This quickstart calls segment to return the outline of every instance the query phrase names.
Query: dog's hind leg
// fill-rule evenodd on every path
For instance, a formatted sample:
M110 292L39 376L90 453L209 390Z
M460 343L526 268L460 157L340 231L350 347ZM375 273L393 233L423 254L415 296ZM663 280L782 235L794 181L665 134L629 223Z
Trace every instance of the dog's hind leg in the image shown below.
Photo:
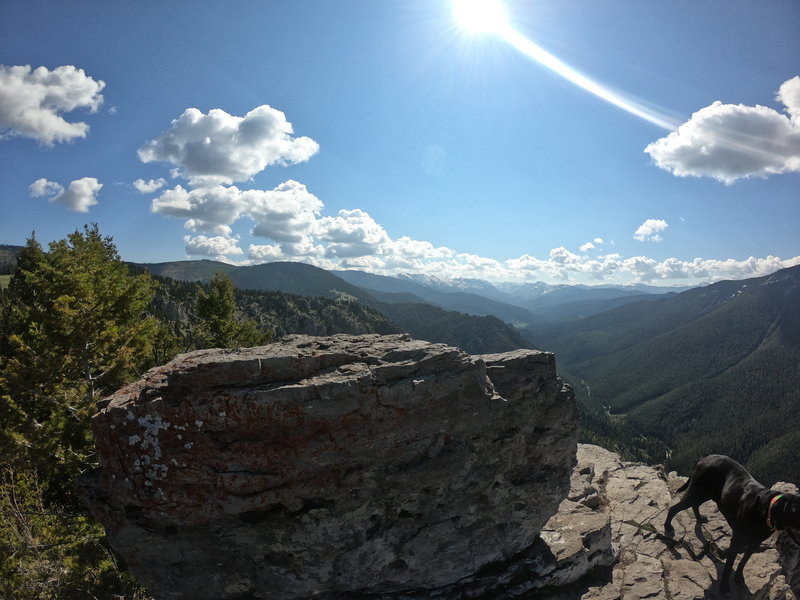
M695 516L699 522L702 517L699 512L699 506L703 501L698 502L690 484L691 480L680 489L686 488L689 484L689 488L680 501L670 508L667 515L664 526L665 533L668 537L674 535L674 529L671 522L678 513L689 508L692 508Z
M696 511L697 509L693 506L688 493L681 500L669 509L664 526L665 533L668 537L674 535L674 529L671 523L672 519L680 512L691 507Z
M674 529L671 522L677 513L687 509L691 507L698 522L698 524L705 521L699 511L699 506L712 498L709 494L703 478L702 473L698 473L697 466L695 470L690 478L677 490L678 492L686 490L680 501L670 508L668 512L664 527L666 536L670 536L674 535Z

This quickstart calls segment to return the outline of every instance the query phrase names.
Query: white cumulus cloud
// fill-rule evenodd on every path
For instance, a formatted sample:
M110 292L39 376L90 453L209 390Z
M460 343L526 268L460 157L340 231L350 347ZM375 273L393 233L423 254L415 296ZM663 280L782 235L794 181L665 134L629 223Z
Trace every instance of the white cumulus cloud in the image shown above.
M142 179L138 179L133 182L133 186L139 193L146 194L152 193L160 189L166 185L166 181L162 178L150 179L146 181Z
M633 234L633 238L639 241L645 242L646 241L659 242L663 240L662 236L659 234L668 228L668 223L662 219L646 219Z
M744 260L727 259L723 260L696 258L690 261L682 261L676 258L669 258L663 261L659 262L651 258L638 256L625 259L621 261L624 269L633 274L640 281L696 279L715 281L730 279L735 280L763 276L774 272L780 269L800 265L800 256L787 259L771 256L764 258L750 257Z
M352 210L340 210L337 217L324 217L317 222L316 233L318 238L328 242L326 255L346 258L384 253L383 248L392 241L385 230L367 213L359 209Z
M323 254L324 250L315 245L312 237L319 228L319 215L324 205L319 199L307 190L306 185L289 179L272 190L242 190L235 186L211 185L187 189L180 185L164 191L152 201L151 211L186 219L184 223L186 228L196 233L205 233L228 238L232 233L231 225L243 217L248 217L254 221L251 233L283 244L282 255L302 256Z
M217 257L223 257L229 255L243 255L243 250L237 246L239 239L222 236L207 237L203 235L193 236L186 235L184 238L186 252L190 255L199 255Z
M694 282L703 280L712 281L757 277L800 264L800 256L787 259L771 256L764 258L750 257L744 260L727 259L723 260L697 258L685 261L673 257L660 261L644 256L636 256L625 258L618 254L611 254L594 259L575 255L561 248L551 250L549 259L540 259L527 255L505 261L504 266L485 273L484 277L497 280L517 280L522 279L533 280L550 277L573 281L587 278L598 281L617 280L621 275L624 280L626 274L636 281L647 282L661 281ZM472 277L481 277L480 273L473 271ZM457 270L456 266L448 265L451 271Z
M53 196L62 193L64 189L62 185L56 182L50 181L44 178L40 178L29 186L29 192L32 197Z
M152 201L151 212L186 218L185 226L195 232L222 234L230 234L230 229L229 225L239 219L244 209L244 204L241 197L241 191L235 187L218 186L198 188L189 191L178 184L175 188L164 191Z
M582 245L579 248L581 252L586 252L588 251L596 248L595 244L591 242L587 242Z
M85 177L71 182L66 189L61 184L41 178L29 186L29 192L32 197L50 196L49 201L61 203L70 211L87 213L90 207L97 204L97 195L103 186L95 177Z
M318 152L319 146L315 141L307 137L293 137L293 126L287 121L284 113L267 105L262 105L250 111L243 117L232 115L220 109L212 109L206 114L195 108L186 109L180 117L172 121L170 129L156 138L145 143L138 151L140 160L146 163L156 161L168 162L180 168L191 184L229 183L248 180L268 166L275 164L289 165L305 161Z
M276 260L283 257L283 253L280 245L277 244L273 245L258 245L250 244L248 250L248 257L257 262L267 262Z
M455 255L454 251L446 247L437 247L427 241L415 240L407 236L402 236L396 240L391 241L387 246L385 253L407 260L420 259L449 258Z
M307 189L305 185L293 180L289 180L270 190L249 190L242 192L242 199L245 206L245 211L255 222L252 232L256 236L268 238L279 242L298 243L309 238L317 226L317 219L323 207L323 203Z
M96 112L104 100L101 91L106 84L102 81L96 81L82 70L70 65L60 66L51 71L44 66L33 69L29 66L0 66L0 137L17 135L33 139L50 146L57 142L63 142L87 136L89 125L84 122L72 122L64 119L63 114L81 108Z
M742 178L800 171L800 75L781 84L776 99L786 107L785 114L768 107L727 104L718 101L695 112L689 120L667 136L648 145L644 151L652 157L656 165L678 176L708 176L728 184Z
M243 190L231 185L206 185L189 189L179 185L163 191L152 202L152 211L184 219L185 226L195 234L184 236L187 253L229 261L228 256L241 256L245 253L239 246L240 237L233 234L233 226L242 219L252 222L250 233L270 242L248 244L246 259L240 265L279 260L299 260L327 269L358 269L388 275L411 272L446 278L469 277L493 281L558 280L573 282L606 281L678 281L690 283L757 276L800 263L800 257L785 260L776 257L752 258L743 261L696 259L689 261L672 258L660 261L644 256L624 257L616 253L577 254L564 247L553 248L544 259L527 254L503 261L465 253L406 236L393 239L382 225L363 209L341 210L334 216L323 216L324 204L301 183L289 180L270 190ZM647 219L635 232L637 239L656 241L668 226L664 219ZM31 186L32 193L55 194L59 192L58 184L42 179ZM597 237L580 248L583 253L591 244L595 249L600 245L614 246L613 241Z

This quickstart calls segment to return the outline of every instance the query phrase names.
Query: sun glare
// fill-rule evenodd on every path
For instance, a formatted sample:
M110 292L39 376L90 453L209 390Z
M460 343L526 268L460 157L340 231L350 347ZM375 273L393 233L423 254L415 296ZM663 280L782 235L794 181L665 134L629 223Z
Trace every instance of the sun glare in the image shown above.
M502 0L451 0L454 19L460 29L471 34L493 34L502 39L520 52L585 90L629 113L667 130L675 130L681 121L656 108L649 106L634 98L613 89L584 75L545 50L529 38L522 34L510 23L508 14Z
M502 0L452 0L453 13L456 21L461 28L471 33L498 33L508 26L508 16Z

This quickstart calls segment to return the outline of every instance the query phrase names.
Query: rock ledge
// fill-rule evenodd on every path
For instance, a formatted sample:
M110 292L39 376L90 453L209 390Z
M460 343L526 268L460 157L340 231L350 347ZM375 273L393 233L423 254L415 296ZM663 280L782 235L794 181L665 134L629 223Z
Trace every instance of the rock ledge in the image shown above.
M114 394L93 422L101 468L82 482L89 505L108 530L110 542L156 599L333 598L405 594L453 596L468 588L479 596L493 564L519 564L566 495L575 458L578 425L574 397L558 379L552 354L528 350L474 358L452 347L395 336L294 337L266 347L236 350L208 350L182 355Z

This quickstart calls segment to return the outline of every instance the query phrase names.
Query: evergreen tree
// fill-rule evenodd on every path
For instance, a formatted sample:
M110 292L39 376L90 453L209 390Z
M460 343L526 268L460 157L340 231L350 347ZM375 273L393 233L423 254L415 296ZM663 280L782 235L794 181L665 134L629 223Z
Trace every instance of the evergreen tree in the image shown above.
M80 600L87 598L145 598L131 577L122 572L106 542L102 526L92 520L74 494L74 476L92 465L94 448L88 420L97 410L96 399L135 377L151 358L151 345L157 328L154 318L144 316L155 288L148 275L131 276L110 238L101 236L95 224L50 245L46 253L32 235L22 251L6 292L0 298L0 452L4 458L0 474L0 597L9 599Z
M263 344L269 339L270 335L259 330L257 325L253 320L239 321L236 317L236 301L233 283L229 277L223 273L219 272L214 274L208 293L203 288L198 288L195 310L198 321L198 346L203 347L218 347L225 348L239 346L253 346Z
M67 239L51 243L46 254L33 236L20 254L16 270L9 283L3 352L3 412L12 415L16 427L12 434L17 443L31 448L22 453L25 462L32 461L53 493L70 495L72 477L87 465L94 450L88 422L96 410L96 401L100 394L108 393L133 378L151 356L151 346L156 330L155 319L143 316L153 293L153 285L148 275L131 277L125 264L120 259L111 238L102 236L95 225L69 235Z

